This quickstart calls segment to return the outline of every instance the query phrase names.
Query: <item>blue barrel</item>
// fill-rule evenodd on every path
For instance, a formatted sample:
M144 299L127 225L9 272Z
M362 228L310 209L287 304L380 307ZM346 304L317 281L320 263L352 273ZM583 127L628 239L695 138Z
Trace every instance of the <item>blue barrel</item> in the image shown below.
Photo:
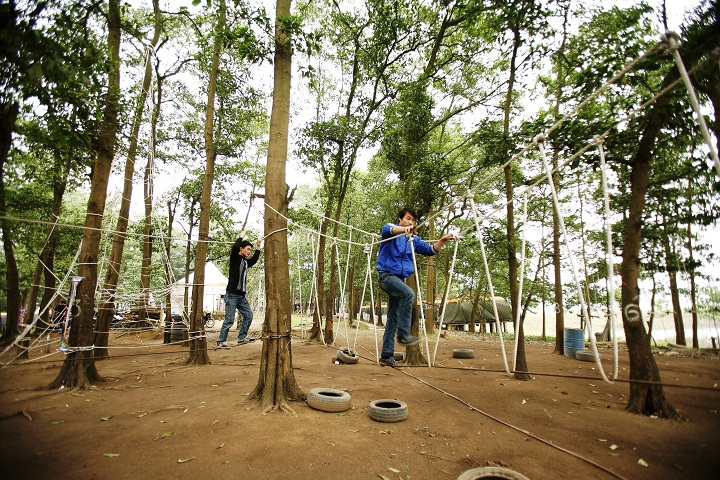
M584 351L584 333L582 329L576 328L564 328L564 355L570 357L575 358L577 352Z

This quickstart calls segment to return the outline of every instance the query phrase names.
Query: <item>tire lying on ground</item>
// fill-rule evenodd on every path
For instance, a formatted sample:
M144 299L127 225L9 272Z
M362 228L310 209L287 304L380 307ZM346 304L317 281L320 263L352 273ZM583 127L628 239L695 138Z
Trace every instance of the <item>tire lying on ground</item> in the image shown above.
M594 353L595 352L589 351L577 351L575 357L578 360L589 362L594 362L596 361L596 357Z
M308 393L306 403L313 409L326 412L342 412L351 408L351 398L350 394L342 390L330 388L313 388Z
M371 419L379 422L388 423L394 423L404 421L408 416L408 409L407 404L399 400L393 399L380 399L369 402L368 413Z
M456 480L496 479L513 480L529 480L528 477L507 468L501 467L490 466L488 467L481 467L472 469L465 472L460 475Z
M337 355L338 360L343 363L350 364L356 364L359 359L359 355L353 352L347 348L343 348L338 350Z
M474 351L471 349L453 349L452 352L452 357L455 358L465 359L474 358Z

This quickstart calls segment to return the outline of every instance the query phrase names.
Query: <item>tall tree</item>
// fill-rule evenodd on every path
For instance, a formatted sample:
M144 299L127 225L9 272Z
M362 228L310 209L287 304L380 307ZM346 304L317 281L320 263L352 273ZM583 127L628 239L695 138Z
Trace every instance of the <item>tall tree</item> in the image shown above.
M97 266L103 216L105 209L108 181L114 157L117 132L120 94L120 65L121 19L119 0L109 0L107 18L108 84L100 129L97 159L93 169L90 194L88 202L78 272L82 279L77 290L77 297L79 301L79 313L72 325L69 334L69 343L72 348L79 348L68 353L61 369L49 388L71 387L86 388L93 382L101 380L96 368L92 351L82 348L93 344L95 293L97 282Z
M101 294L94 339L94 343L96 347L96 358L108 357L107 347L110 326L115 310L114 302L123 254L130 213L130 209L140 128L153 74L152 56L147 54L141 89L137 97L130 136L130 143L125 164L123 188L120 209L115 229L111 251ZM159 0L153 0L153 36L150 42L153 51L158 44L161 32L162 20L162 14L159 8Z
M190 332L200 332L204 330L203 307L205 272L209 239L211 198L217 152L217 147L214 140L215 108L215 101L220 65L220 58L222 49L225 42L225 33L227 18L227 8L225 0L218 0L216 23L213 30L213 50L210 65L205 122L204 141L206 157L206 161L200 205L198 236L198 241L196 247L190 316ZM207 341L204 335L193 335L190 341L190 350L187 364L210 364L210 359L207 352Z
M258 382L250 397L259 399L262 413L278 410L296 414L288 405L287 400L305 400L305 395L298 386L294 376L291 347L291 316L292 312L290 291L289 260L286 229L289 199L287 193L286 170L290 110L291 73L292 61L292 32L295 27L295 20L291 15L291 0L276 0L273 100L271 114L266 177L265 210L265 231L268 236L265 247L265 286L266 308L263 329L263 342Z

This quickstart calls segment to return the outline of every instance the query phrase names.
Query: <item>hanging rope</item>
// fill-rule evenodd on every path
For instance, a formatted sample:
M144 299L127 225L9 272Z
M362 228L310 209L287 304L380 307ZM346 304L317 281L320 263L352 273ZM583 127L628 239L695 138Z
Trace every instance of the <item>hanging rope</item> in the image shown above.
M586 323L586 328L589 334L590 341L594 352L597 352L596 342L592 326L592 321L588 313L586 301L581 287L577 270L573 258L574 258L569 243L569 237L566 230L564 219L552 177L552 170L548 163L544 147L544 143L545 137L541 135L535 138L544 168L547 174L547 181L551 191L554 204L556 209L568 256L581 308L581 313ZM595 360L599 371L604 381L612 383L607 377L600 361L599 355L596 353Z
M431 357L430 356L429 347L425 323L425 318L421 290L419 274L414 246L414 235L410 232L406 234L411 248L413 264L415 272L415 277L417 293L417 300L419 305L420 315L420 319L419 324L421 333L425 341L425 346L427 357L428 366L432 367Z
M440 337L444 320L452 278L453 278L459 244L459 237L457 237L455 243L452 261L443 297L443 302L440 314L440 318L437 336L435 343L435 346L431 363L434 365L435 363L437 352L440 341Z
M612 237L611 213L610 209L607 176L607 168L602 139L595 137L594 140L598 147L601 164L601 176L604 200L606 236L606 258L607 268L609 319L610 318L613 351L613 373L612 378L617 380L618 372L618 344L616 331L615 300L614 275L614 267ZM599 355L595 346L594 353L598 359Z
M711 158L713 159L716 170L720 177L720 159L711 138L704 116L701 111L698 99L693 86L679 52L679 37L677 33L673 32L666 32L663 38L667 42L668 48L674 59L683 82L687 90L690 101L694 111L704 139L709 149Z
M529 195L531 189L526 189L524 193L522 225L523 225L523 231L520 262L520 272L517 305L514 326L514 345L513 366L513 370L517 370L517 357L519 337L519 331L522 303L522 296L524 280L524 274L526 263L526 258L525 253L526 249L527 225L528 211L527 211Z
M468 196L470 200L472 210L474 217L476 227L477 237L480 243L481 251L490 293L496 325L496 329L499 337L502 354L504 368L508 375L512 375L507 362L506 354L498 310L496 305L494 289L486 254L484 242L480 228L478 211L474 199L474 195L472 192L468 192Z

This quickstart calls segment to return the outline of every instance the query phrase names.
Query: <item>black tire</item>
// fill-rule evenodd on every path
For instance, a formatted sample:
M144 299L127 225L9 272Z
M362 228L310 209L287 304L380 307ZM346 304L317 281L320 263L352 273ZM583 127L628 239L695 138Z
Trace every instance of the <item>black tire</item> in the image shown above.
M210 319L205 322L206 329L207 328L213 328L215 324L215 320L214 319Z
M582 361L590 362L594 362L596 361L596 357L593 351L577 351L575 357L576 359Z
M359 355L351 351L347 348L343 348L338 350L337 355L338 360L343 363L350 364L356 364L359 359Z
M408 409L407 404L399 400L393 399L380 399L369 402L368 413L371 419L379 422L388 423L394 423L404 421L408 416Z
M465 472L460 475L456 480L496 479L511 480L530 480L525 476L512 470L506 468L490 466L488 467L481 467L472 469Z
M306 403L312 408L316 410L335 413L345 411L351 408L351 398L350 394L342 390L330 388L313 388L308 393Z
M467 359L474 358L474 351L471 349L453 349L452 352L452 358Z
M396 361L404 361L405 359L405 352L394 352L393 357Z

